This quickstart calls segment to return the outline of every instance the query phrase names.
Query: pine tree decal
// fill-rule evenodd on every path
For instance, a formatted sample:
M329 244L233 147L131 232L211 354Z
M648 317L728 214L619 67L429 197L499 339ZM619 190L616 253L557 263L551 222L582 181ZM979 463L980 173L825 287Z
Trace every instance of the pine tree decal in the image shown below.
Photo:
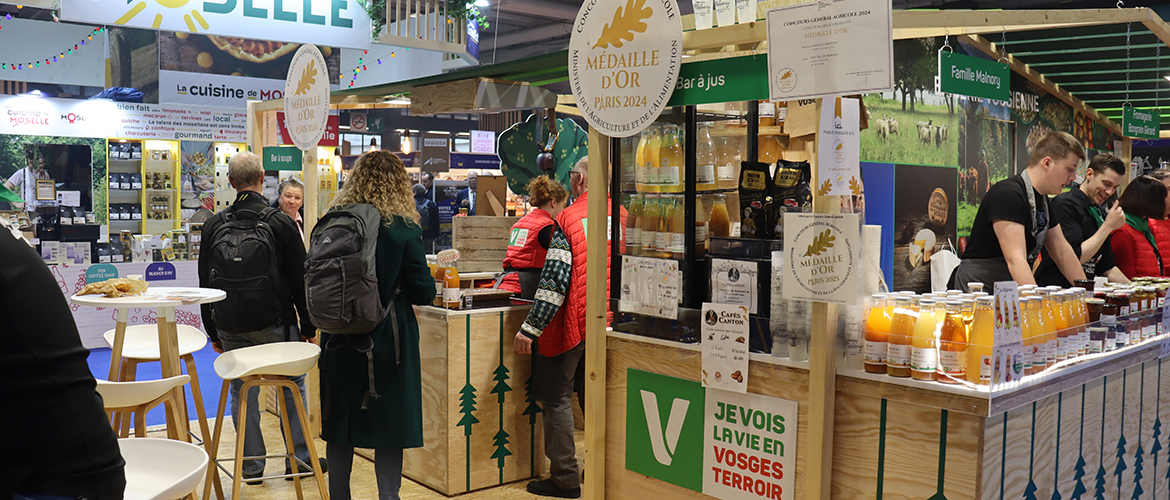
M1107 384L1107 376L1103 378L1102 393L1102 410L1101 439L1099 447L1102 452L1099 457L1099 469L1096 478L1095 493L1094 500L1105 500L1105 478L1106 472L1103 465L1104 448L1105 410L1106 406Z
M1075 478L1076 484L1072 493L1071 500L1080 500L1083 494L1087 492L1087 489L1084 484L1083 479L1086 473L1085 471L1086 463L1082 455L1078 460L1075 469Z
M1123 397L1121 408L1121 417L1120 421L1122 425L1118 441L1116 456L1118 460L1113 474L1117 476L1118 492L1118 498L1120 498L1121 480L1123 473L1127 468L1125 462L1126 446L1127 442L1124 435L1125 427L1125 413L1124 396L1126 391L1125 387L1127 378L1127 372L1123 370L1123 389L1122 393Z
M1139 435L1134 457L1134 485L1133 500L1140 500L1143 490L1141 484L1143 465L1143 449L1140 435L1142 427L1141 423L1144 406L1144 362L1142 365L1141 389L1139 392L1139 424L1138 429Z
M495 435L493 444L497 447L490 458L498 459L496 460L502 475L502 469L504 466L505 457L512 455L512 453L507 449L506 445L509 444L509 434L501 428Z
M529 416L530 430L529 438L530 444L530 472L534 474L535 454L535 429L536 415L543 411L532 397L531 392L531 383L532 379L531 376L525 381L525 402L528 404L522 414Z
M471 432L471 426L480 422L472 413L477 410L475 406L476 402L476 389L469 383L464 386L460 392L461 396L460 401L460 413L464 415L456 425L464 427L465 436L470 436Z
M1036 493L1038 488L1034 481L1033 475L1034 471L1034 454L1036 411L1037 402L1032 402L1032 409L1031 442L1030 445L1029 474L1029 480L1023 496L1024 500L1037 500Z
M1054 477L1053 494L1050 500L1062 500L1059 490L1060 451L1061 435L1061 419L1063 415L1063 393L1058 393L1057 429L1056 440L1055 439L1056 446L1054 472Z
M494 372L495 376L493 379L498 382L489 393L498 395L498 403L502 405L504 403L506 391L507 393L513 390L506 382L509 378L509 370L501 363Z
M1157 390L1158 397L1156 401L1156 417L1153 426L1152 437L1153 443L1151 447L1151 452L1153 455L1153 460L1154 474L1156 475L1158 460L1158 456L1162 446L1159 439L1161 434L1160 409L1160 394L1161 366L1161 360L1159 360ZM1170 468L1167 472L1167 477L1170 478Z

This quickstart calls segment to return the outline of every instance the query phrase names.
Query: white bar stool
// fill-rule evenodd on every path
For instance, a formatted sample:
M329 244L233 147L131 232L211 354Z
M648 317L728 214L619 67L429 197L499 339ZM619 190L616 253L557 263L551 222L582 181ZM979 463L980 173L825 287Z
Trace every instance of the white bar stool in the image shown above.
M134 325L125 327L122 348L122 361L120 365L119 381L127 382L136 380L136 370L139 363L160 361L160 352L156 325ZM186 366L187 372L190 377L191 387L201 434L198 438L199 444L203 445L210 433L193 354L207 346L208 337L198 329L187 325L176 325L179 357ZM116 342L116 328L103 333L104 341L113 348ZM183 421L189 421L189 415L183 415ZM127 425L129 421L123 420L123 425Z
M298 387L286 377L304 375L315 365L320 354L320 346L307 342L278 342L237 349L221 354L214 363L215 371L223 380L213 438L208 447L211 463L228 473L232 480L232 500L240 499L243 459L288 458L292 467L293 474L260 477L248 480L258 480L291 477L294 481L298 499L303 498L300 477L315 476L322 500L328 500L328 493L308 424L308 419ZM243 457L246 426L240 422L233 459L216 459L219 446L227 401L230 391L229 384L234 378L245 381L241 387L238 414L232 418L243 418L247 414L248 394L252 387L272 386L277 388L281 424L286 444L286 454L260 457ZM291 391L313 468L296 458L285 399L281 387ZM210 466L202 499L207 500L213 483L218 500L224 500L223 491L218 472ZM218 462L234 460L234 471L229 471ZM312 472L299 472L303 468Z
M120 382L97 380L96 392L102 396L104 405L108 415L112 412L120 412L126 414L125 422L122 418L113 419L114 430L123 438L129 437L129 415L134 414L135 437L146 437L145 415L153 408L168 401L173 401L174 395L173 389L189 382L190 378L187 374L159 380ZM169 407L174 412L178 412L174 404Z
M124 495L125 500L171 500L184 497L194 497L194 492L200 480L207 471L208 457L207 453L197 445L169 439L151 438L126 438L118 441L121 454L126 463L125 472L127 485Z

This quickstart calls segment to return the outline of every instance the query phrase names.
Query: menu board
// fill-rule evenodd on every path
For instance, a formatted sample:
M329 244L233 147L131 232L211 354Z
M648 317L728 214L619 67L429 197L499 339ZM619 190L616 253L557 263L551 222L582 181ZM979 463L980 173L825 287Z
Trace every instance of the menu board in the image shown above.
M623 256L621 270L622 284L618 307L619 312L626 312L670 319L678 319L678 305L681 300L681 277L678 261L672 260Z

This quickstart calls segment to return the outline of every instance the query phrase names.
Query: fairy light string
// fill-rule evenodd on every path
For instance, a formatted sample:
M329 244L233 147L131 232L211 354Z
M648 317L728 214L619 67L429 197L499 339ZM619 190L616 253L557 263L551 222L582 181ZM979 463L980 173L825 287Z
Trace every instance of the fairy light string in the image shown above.
M364 56L368 55L368 50L363 50L363 57L360 57L356 67L348 73L349 77L348 87L350 88L354 87L359 74L368 71L368 67L364 61ZM379 65L383 64L383 59L387 56L383 56L383 58L376 58L376 64ZM396 58L396 51L391 51L388 58ZM347 73L343 73L339 76L342 78L346 78ZM403 48L403 50L409 50L409 48Z
M75 52L79 52L83 46L85 46L87 41L92 41L94 36L102 34L107 31L105 27L98 27L93 29L87 36L81 39L76 43L66 47L55 55L43 58L37 58L27 62L8 62L0 61L0 70L6 71L11 70L17 71L41 67L42 61L46 67L55 62L59 62L64 59L67 55L74 55ZM13 16L9 13L4 16L4 20L11 20ZM0 31L4 28L0 23Z

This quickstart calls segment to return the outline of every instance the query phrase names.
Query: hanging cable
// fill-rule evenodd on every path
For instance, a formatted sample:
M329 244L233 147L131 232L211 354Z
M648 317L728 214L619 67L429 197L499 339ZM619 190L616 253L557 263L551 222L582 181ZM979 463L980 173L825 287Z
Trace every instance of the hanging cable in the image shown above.
M996 61L1007 63L1006 40L1006 26L1003 25L1001 35L1001 43L999 47L1000 51L1000 58Z

